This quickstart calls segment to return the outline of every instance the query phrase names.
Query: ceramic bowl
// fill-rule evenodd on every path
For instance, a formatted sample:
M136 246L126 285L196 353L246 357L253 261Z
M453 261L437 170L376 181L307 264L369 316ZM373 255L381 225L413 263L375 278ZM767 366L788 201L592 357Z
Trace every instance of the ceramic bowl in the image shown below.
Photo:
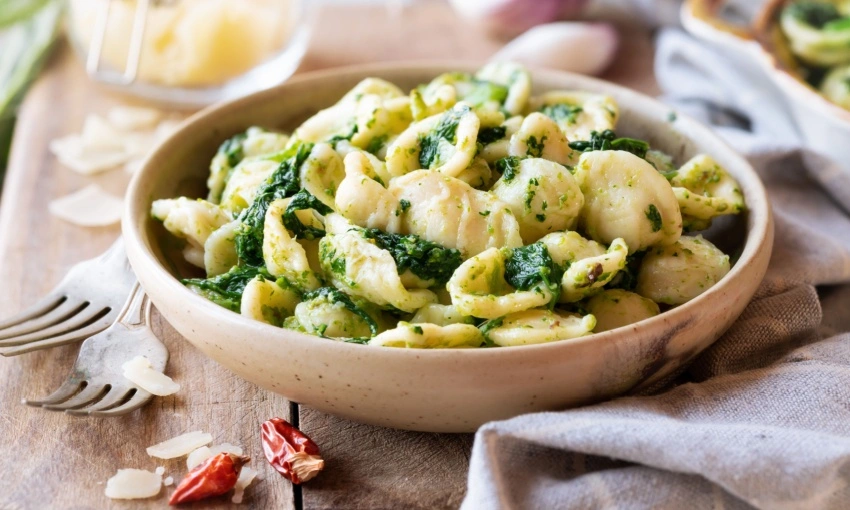
M743 67L761 69L764 75L775 84L783 96L805 145L829 157L850 173L850 146L847 142L850 137L850 111L826 99L796 74L789 63L782 57L777 44L779 15L787 0L767 0L749 26L736 25L725 20L722 15L727 0L689 0L682 5L681 19L686 29L696 37L726 50L725 55Z
M442 432L470 432L485 422L530 412L562 409L645 388L673 373L715 341L743 311L764 276L772 248L773 228L766 192L750 165L709 130L691 119L672 116L670 108L635 92L601 81L562 72L533 72L534 93L555 89L581 89L610 94L622 109L619 134L642 137L682 162L698 153L709 153L739 180L749 208L744 214L719 224L709 237L730 253L741 253L736 265L717 285L687 304L640 323L591 336L545 344L518 347L460 350L424 350L370 347L327 340L246 319L194 294L179 283L182 268L173 250L173 241L149 214L152 200L186 194L202 197L209 162L222 140L253 125L290 130L316 111L330 105L363 78L377 75L407 89L449 70L475 70L475 66L446 64L386 65L338 69L299 76L278 87L202 111L183 124L182 128L157 148L130 184L123 226L129 258L141 282L162 315L195 347L248 381L300 403L356 421L411 430Z

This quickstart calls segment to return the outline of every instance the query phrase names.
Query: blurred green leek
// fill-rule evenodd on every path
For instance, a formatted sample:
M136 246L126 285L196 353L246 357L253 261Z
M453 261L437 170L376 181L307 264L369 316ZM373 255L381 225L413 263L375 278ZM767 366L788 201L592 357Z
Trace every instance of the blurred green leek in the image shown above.
M22 99L27 87L36 76L44 63L59 30L64 3L62 0L0 0L0 70L0 179L5 171L17 107Z

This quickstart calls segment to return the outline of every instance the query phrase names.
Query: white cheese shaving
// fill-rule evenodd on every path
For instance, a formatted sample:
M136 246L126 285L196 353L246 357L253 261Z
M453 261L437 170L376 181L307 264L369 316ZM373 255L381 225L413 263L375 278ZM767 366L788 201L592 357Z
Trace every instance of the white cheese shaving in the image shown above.
M132 382L147 391L155 395L164 396L176 393L180 388L180 384L175 382L168 376L158 371L153 369L148 359L143 356L138 356L122 365L123 375Z
M107 117L110 124L122 130L129 131L150 128L152 128L162 116L162 112L149 108L126 106L118 106L113 108L108 112Z
M200 431L192 431L173 438L149 447L146 450L149 456L165 459L171 459L180 457L188 454L194 450L209 444L212 440L212 436L208 433Z
M169 486L173 485L174 481L173 477L169 476L163 480L163 485L168 486Z
M136 159L143 159L157 143L171 135L181 123L175 119L165 119L158 123L162 116L161 112L145 108L118 106L109 111L106 118L92 113L87 116L80 134L71 135L51 141L50 149L63 165L78 173L89 175L113 169ZM133 168L139 167L136 163Z
M123 149L117 150L103 151L87 149L80 135L71 135L51 141L48 148L58 158L61 163L76 172L85 175L91 175L111 169L126 162L130 158Z
M212 452L210 448L206 446L203 446L192 451L187 457L187 468L190 470L194 468L213 456Z
M116 474L107 481L105 491L105 495L112 499L140 499L149 498L158 495L161 489L162 483L162 479L161 475L144 470L134 469L119 469Z
M123 200L104 191L98 186L93 184L76 192L50 202L48 208L50 213L64 220L77 225L88 227L108 226L120 222L123 209Z
M162 475L165 473L165 468L162 466L160 466L156 468L155 473L161 476Z
M245 489L250 485L257 475L259 473L247 466L244 466L241 471L234 488L234 494L231 500L234 504L238 504L242 503Z
M117 130L103 118L95 114L90 114L85 119L81 135L81 139L84 150L93 152L98 151L104 152L109 151L119 151L124 147L123 134Z
M227 443L223 443L221 444L210 447L211 454L214 456L220 453L231 453L238 456L243 456L243 450L241 447Z

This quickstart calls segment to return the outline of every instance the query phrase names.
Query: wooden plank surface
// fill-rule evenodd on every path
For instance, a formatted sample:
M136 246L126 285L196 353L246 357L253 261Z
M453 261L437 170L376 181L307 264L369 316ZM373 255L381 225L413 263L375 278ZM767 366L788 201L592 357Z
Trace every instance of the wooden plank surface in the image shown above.
M218 440L243 445L262 481L249 488L242 508L457 508L464 494L471 436L428 434L390 430L354 423L300 406L300 426L319 443L328 464L323 475L296 491L278 476L262 458L258 430L260 422L272 416L290 417L290 403L281 397L250 385L203 356L155 314L153 327L172 353L167 372L184 385L177 396L155 399L150 405L126 417L110 419L77 418L20 405L20 398L45 396L60 384L76 357L76 345L0 360L0 450L6 454L0 468L0 509L60 508L141 508L165 506L167 490L159 498L136 502L113 502L103 496L104 483L118 468L166 466L167 473L178 478L186 471L182 461L156 461L145 454L144 447L188 430L207 430ZM123 190L128 177L120 170L93 178L81 177L60 166L46 150L51 139L81 130L82 118L89 112L105 113L117 99L92 86L67 48L62 48L34 87L22 109L0 208L0 318L11 315L47 292L74 263L102 252L119 233L118 227L87 229L65 223L47 214L46 203L95 181L116 194ZM317 30L300 71L383 60L454 58L467 60L486 59L502 42L491 40L457 20L442 1L417 2L394 15L382 8L337 7L320 12ZM647 34L628 32L618 61L606 77L652 94L657 91L651 72L651 47ZM204 506L226 507L226 498Z

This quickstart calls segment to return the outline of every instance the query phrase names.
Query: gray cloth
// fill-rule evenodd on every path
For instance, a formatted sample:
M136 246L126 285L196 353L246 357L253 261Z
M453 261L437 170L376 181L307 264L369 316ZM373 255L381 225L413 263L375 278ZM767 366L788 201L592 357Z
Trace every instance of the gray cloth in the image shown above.
M776 242L768 273L754 299L731 329L689 367L677 385L660 394L622 398L570 411L533 414L484 425L475 437L464 509L534 508L703 509L743 508L786 509L850 508L850 332L850 284L850 256L850 175L828 161L800 148L792 125L771 84L763 81L677 30L668 29L659 37L656 74L667 95L664 99L683 111L710 123L753 163L769 190L776 218Z

